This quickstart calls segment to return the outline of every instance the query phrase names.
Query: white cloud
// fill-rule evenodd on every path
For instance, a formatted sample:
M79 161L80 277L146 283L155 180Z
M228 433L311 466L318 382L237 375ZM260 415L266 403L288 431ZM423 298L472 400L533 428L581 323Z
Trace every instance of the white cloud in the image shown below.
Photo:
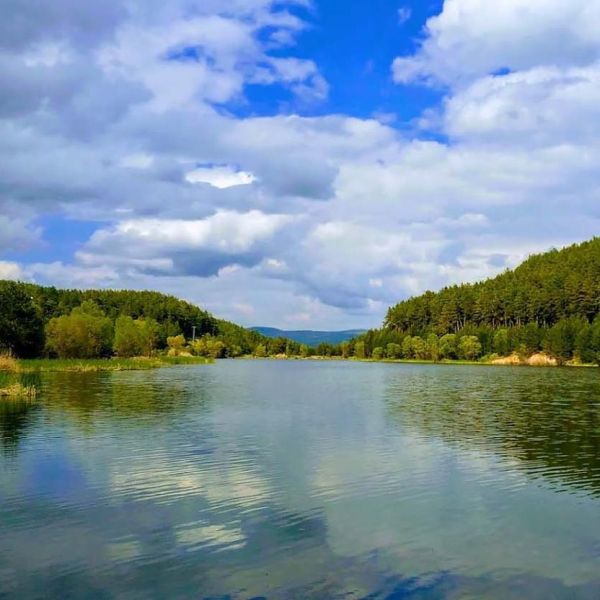
M596 62L586 67L561 68L555 67L538 67L500 77L483 77L449 99L446 106L445 125L447 132L457 138L497 143L504 142L522 145L562 143L595 143L600 133L600 63Z
M0 261L0 279L19 280L24 278L24 274L21 268L17 263L6 261Z
M294 57L294 40L306 25L290 8L310 3L255 0L126 3L116 0L98 4L63 0L43 6L23 0L16 16L1 20L0 97L0 251L11 252L3 270L56 285L125 287L166 290L201 304L220 315L249 324L357 327L379 323L387 304L426 289L494 274L532 252L593 236L600 226L600 68L597 2L446 0L440 14L429 21L417 53L394 62L395 80L408 84L425 81L444 87L446 98L407 127L396 115L373 112L371 120L337 113L305 118L292 110L327 97L328 87L312 57ZM70 260L32 265L11 263L16 253L39 245L45 215L103 222ZM291 95L286 114L238 117L232 106L253 114L253 105L243 96L247 85L282 85Z
M211 248L226 253L246 252L259 240L270 237L281 227L290 221L290 217L282 215L269 215L254 210L247 213L238 213L227 211L220 211L212 216L202 220L179 220L147 219L129 220L118 223L113 229L97 231L92 237L88 246L91 249L102 247L108 248L121 241L136 248L140 245L145 245L163 250L184 248Z
M214 187L221 189L242 185L248 185L252 183L256 180L255 176L251 173L246 171L237 171L230 167L205 167L192 170L186 174L186 180L191 183L206 183Z
M592 62L600 57L600 3L587 0L503 0L499 2L484 0L446 0L441 13L428 20L425 31L427 36L417 55L397 58L393 66L393 74L398 83L408 83L415 80L432 80L452 84L469 81L502 69L524 70L539 66L582 66Z

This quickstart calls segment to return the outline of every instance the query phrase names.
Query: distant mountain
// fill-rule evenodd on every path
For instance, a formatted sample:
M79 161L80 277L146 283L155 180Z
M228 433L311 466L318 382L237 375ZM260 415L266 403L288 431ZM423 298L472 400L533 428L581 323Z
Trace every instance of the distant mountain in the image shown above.
M291 331L268 327L252 327L250 329L264 336L272 338L277 338L281 337L291 339L299 343L311 346L316 346L321 343L338 344L365 333L365 330L325 331L303 330Z

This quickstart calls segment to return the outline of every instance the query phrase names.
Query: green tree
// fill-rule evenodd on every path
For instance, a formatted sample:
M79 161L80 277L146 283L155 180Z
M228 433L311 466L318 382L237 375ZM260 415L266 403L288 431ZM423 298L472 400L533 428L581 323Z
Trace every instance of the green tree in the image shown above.
M421 360L426 360L429 354L427 344L423 338L419 336L414 336L411 341L412 349L413 354L416 359Z
M260 344L258 345L257 345L254 351L254 355L257 357L266 357L267 355L267 350L265 346L266 345Z
M49 352L56 355L60 358L93 358L111 355L113 332L112 322L94 302L85 301L78 307L73 308L70 315L65 315L50 319L46 327L46 345Z
M140 352L140 344L138 338L138 329L135 325L135 321L130 317L124 315L115 320L115 335L113 343L113 350L117 356L138 356Z
M547 331L543 344L545 351L556 359L559 364L566 362L572 357L575 349L575 342L579 328L580 322L576 319L565 318L560 320Z
M43 323L31 297L26 291L22 285L11 281L0 281L0 351L8 351L20 357L33 357L40 353L44 344L44 332Z
M467 360L475 360L480 357L482 350L482 346L479 340L476 336L464 336L460 338L458 346L458 353L460 358Z
M363 341L360 341L356 342L355 347L354 354L356 358L360 359L364 359L366 356L365 344Z
M391 359L397 359L401 357L402 353L402 348L400 344L391 342L386 345L386 356Z
M377 347L373 349L372 354L372 358L375 360L380 360L383 358L384 354L383 348L379 347Z
M185 337L181 334L175 336L171 336L167 337L168 353L171 356L178 356L182 354L185 350L186 342Z
M504 328L499 328L494 334L493 339L493 343L492 347L494 352L501 356L508 356L511 351L511 346L509 338L509 333L508 329Z
M426 341L428 358L434 362L438 362L440 358L440 344L438 336L433 333L428 336Z
M439 345L440 356L445 359L456 359L458 354L458 342L456 334L447 334L442 336L440 340Z

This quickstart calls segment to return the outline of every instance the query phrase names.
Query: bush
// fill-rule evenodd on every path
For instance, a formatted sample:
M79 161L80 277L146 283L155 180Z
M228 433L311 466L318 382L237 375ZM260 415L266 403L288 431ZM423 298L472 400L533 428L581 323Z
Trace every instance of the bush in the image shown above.
M184 351L186 344L185 337L181 334L167 337L167 341L168 351L169 356L178 356Z
M128 316L121 316L116 321L113 349L117 355L122 357L145 356L151 356L155 350L158 338L159 330L159 326L157 322L152 319L139 319L135 320Z
M441 358L450 359L457 359L457 336L454 334L447 334L442 336L439 342L439 350Z
M113 329L111 320L105 316L101 309L94 302L87 301L82 303L79 307L73 308L70 315L65 315L51 319L46 327L46 346L49 352L56 355L60 358L96 358L110 355L112 346Z
M384 348L378 347L377 347L373 349L372 354L372 358L375 360L380 360L382 359L384 354L383 349Z
M466 360L475 360L481 355L482 351L482 344L476 336L463 336L460 340L458 346L459 357Z

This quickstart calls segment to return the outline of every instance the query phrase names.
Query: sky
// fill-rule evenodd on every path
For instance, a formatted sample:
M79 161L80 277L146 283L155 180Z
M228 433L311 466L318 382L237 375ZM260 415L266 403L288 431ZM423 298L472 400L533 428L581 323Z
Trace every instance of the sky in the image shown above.
M151 289L172 293L237 323L296 329L340 329L378 326L390 305L425 290L493 276L534 253L594 237L600 222L600 0L429 0L398 2L387 0L106 0L102 2L7 0L0 7L0 277L65 287Z

